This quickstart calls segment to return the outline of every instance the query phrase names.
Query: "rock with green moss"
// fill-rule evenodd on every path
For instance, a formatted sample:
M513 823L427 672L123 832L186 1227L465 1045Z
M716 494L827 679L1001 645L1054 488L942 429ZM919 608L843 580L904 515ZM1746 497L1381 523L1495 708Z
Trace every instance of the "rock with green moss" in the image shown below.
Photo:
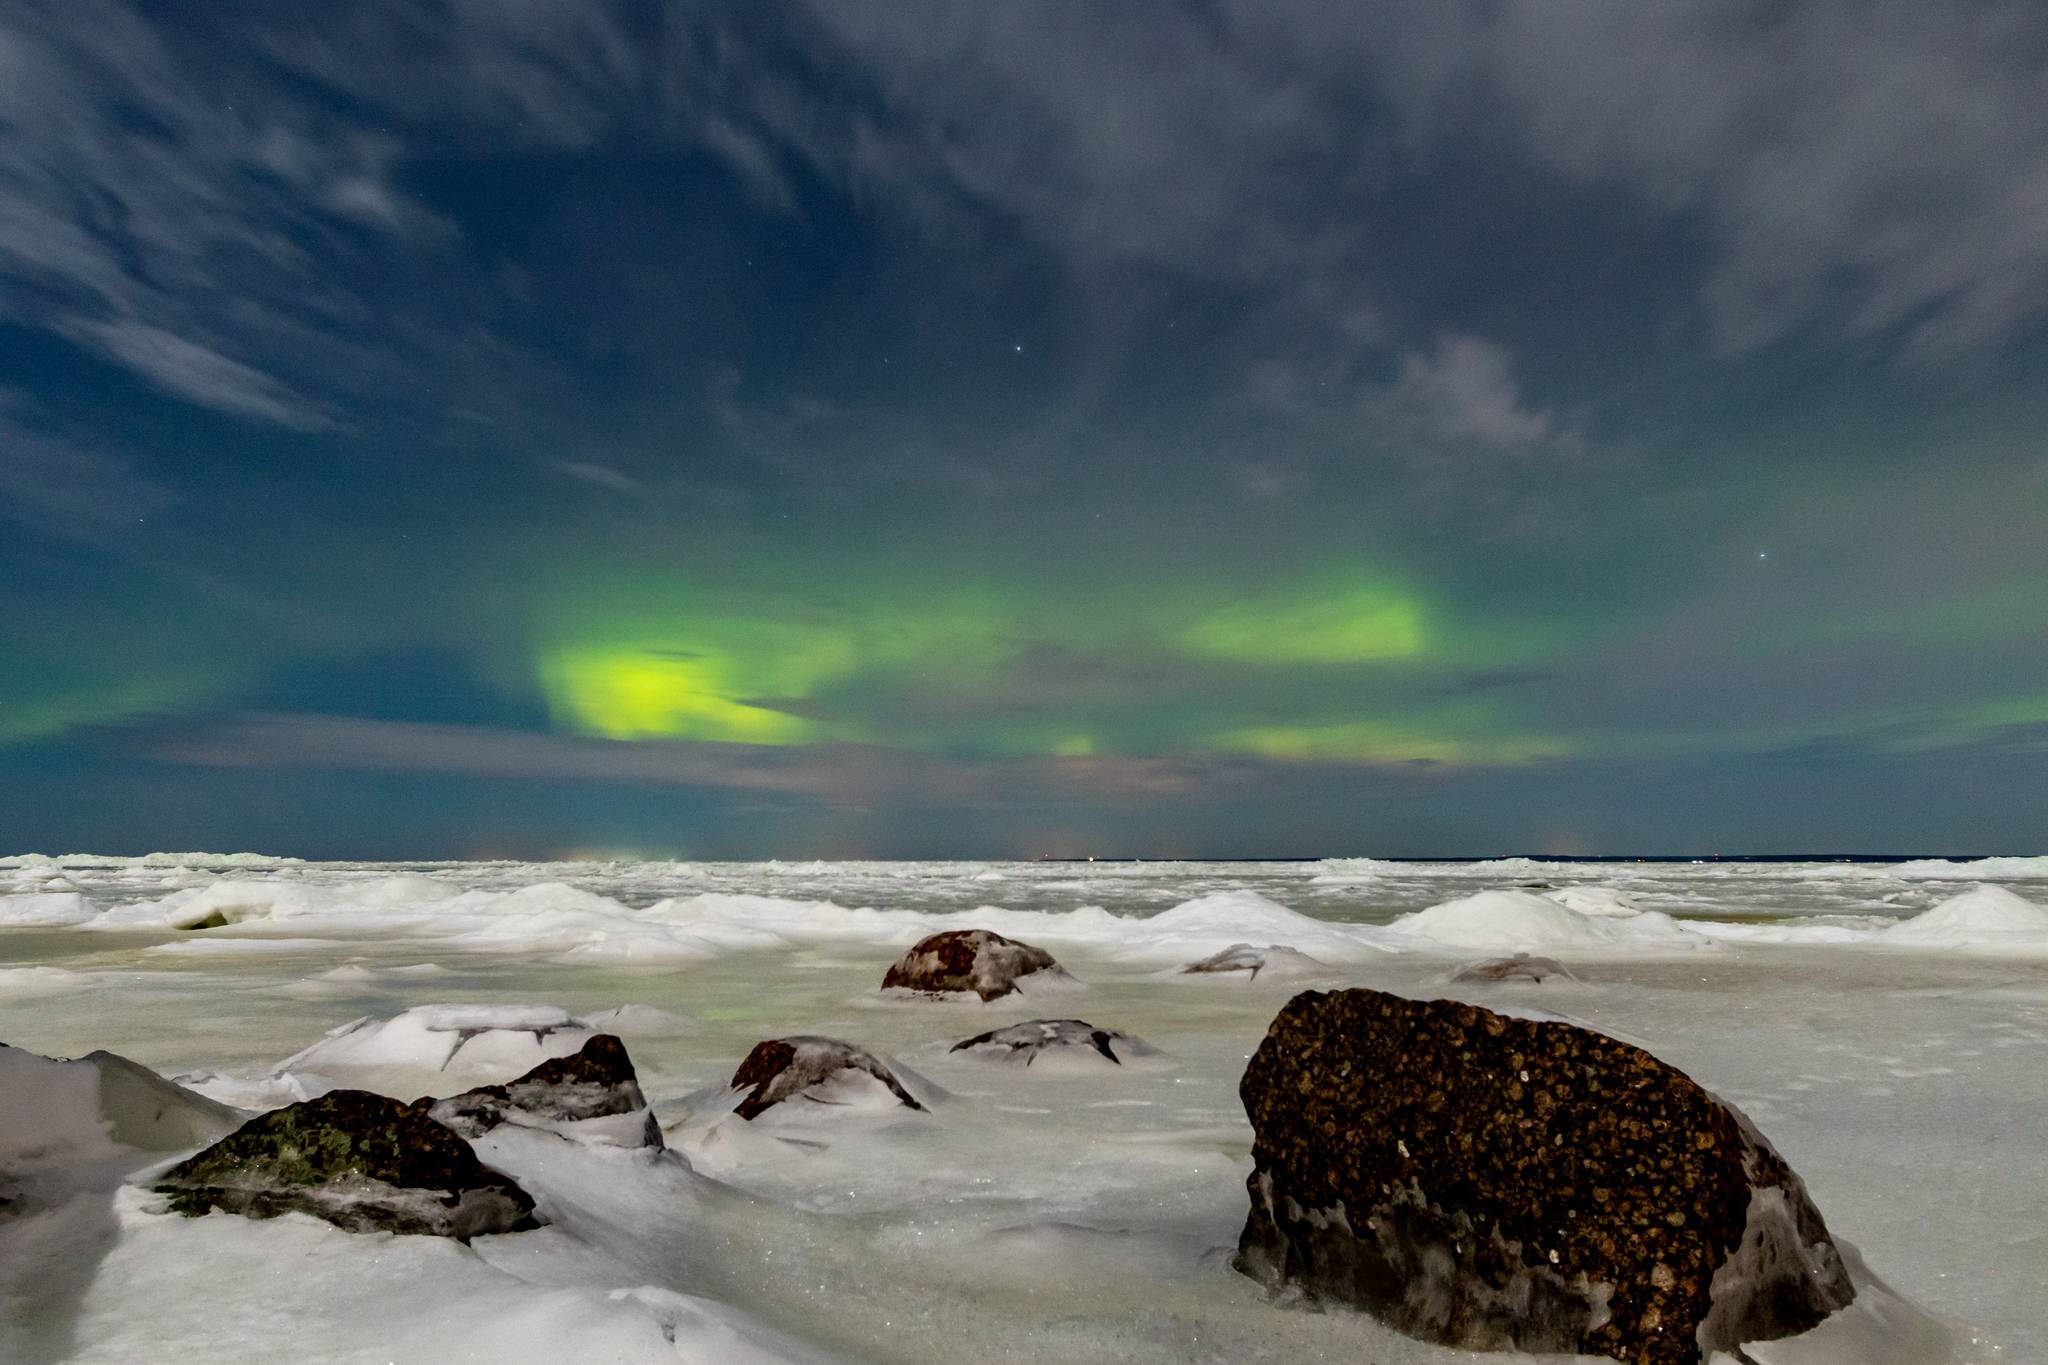
M510 1178L484 1166L466 1141L430 1116L424 1103L411 1105L366 1091L340 1090L263 1115L167 1172L155 1187L177 1212L194 1217L215 1209L261 1219L299 1210L345 1229L448 1236L465 1242L475 1235L518 1231L538 1226L532 1198Z

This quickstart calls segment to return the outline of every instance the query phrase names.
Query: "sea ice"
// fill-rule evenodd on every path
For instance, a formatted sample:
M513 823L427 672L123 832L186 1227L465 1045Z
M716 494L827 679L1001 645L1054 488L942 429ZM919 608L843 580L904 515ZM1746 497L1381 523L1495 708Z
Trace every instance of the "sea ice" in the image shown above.
M1245 1213L1250 1133L1236 1092L1246 1059L1293 990L1361 985L1418 998L1448 995L1526 1018L1566 1017L1662 1055L1755 1116L1811 1186L1831 1225L1896 1286L1810 1336L1753 1353L1774 1365L1923 1365L2048 1359L2047 1145L2030 1116L2048 1101L2048 990L2038 956L2048 862L1784 865L1564 863L1018 864L297 864L191 856L11 860L21 895L78 895L95 917L74 927L0 928L0 1037L47 1055L112 1049L243 1109L269 1109L347 1084L411 1098L504 1083L598 1030L628 1036L641 1087L686 1161L501 1125L476 1140L480 1156L533 1190L552 1226L423 1253L416 1238L353 1237L303 1219L171 1218L152 1196L108 1186L151 1155L92 1135L108 1111L77 1106L79 1144L39 1175L77 1193L0 1224L0 1360L31 1362L523 1359L863 1360L1025 1362L1372 1359L1386 1365L1470 1362L1379 1330L1369 1319L1276 1306L1226 1264ZM935 932L978 927L1047 947L1088 986L1084 996L956 1007L883 1001L875 985L903 948ZM750 1124L718 1109L735 1065L763 1037L849 1037L884 1061L926 1109L778 1105ZM1073 1015L1160 1048L1123 1064L999 1066L949 1048L1032 1014ZM1580 982L1451 981L1456 964L1521 951L1569 962ZM1181 967L1244 948L1267 964L1204 990ZM1281 945L1320 964L1289 980L1260 945Z

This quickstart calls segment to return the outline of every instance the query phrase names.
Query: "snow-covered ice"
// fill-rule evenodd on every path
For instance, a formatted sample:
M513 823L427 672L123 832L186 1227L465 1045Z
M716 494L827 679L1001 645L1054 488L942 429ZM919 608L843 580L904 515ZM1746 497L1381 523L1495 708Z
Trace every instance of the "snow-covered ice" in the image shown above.
M25 1361L580 1359L746 1361L1464 1360L1343 1313L1313 1314L1273 1303L1226 1264L1244 1215L1250 1132L1235 1092L1244 1061L1294 991L1361 985L1587 1024L1652 1049L1751 1114L1806 1180L1831 1227L1896 1294L1869 1288L1855 1319L1753 1353L1773 1365L2048 1360L2048 857L1894 864L1403 863L1362 858L1287 864L330 864L189 854L0 858L0 1134L0 1178L28 1197L0 1213L0 1360ZM347 1084L411 1099L509 1079L601 1030L624 1037L672 1151L575 1146L545 1132L494 1130L478 1151L535 1193L551 1225L462 1247L436 1239L351 1235L302 1217L178 1219L135 1183L179 1152L135 1123L149 1104L109 1097L110 1060L53 1061L105 1050L186 1082L192 1144L225 1105L265 1109ZM1047 1001L945 1003L883 999L882 971L920 937L973 927L1049 948L1084 989ZM841 1038L886 1059L926 1107L816 1104L749 1123L732 1114L727 1081L756 1041L801 1035ZM958 1042L1056 1014L1150 1044L1118 1063L995 1065ZM1453 982L1460 965L1520 953L1558 960L1570 975Z

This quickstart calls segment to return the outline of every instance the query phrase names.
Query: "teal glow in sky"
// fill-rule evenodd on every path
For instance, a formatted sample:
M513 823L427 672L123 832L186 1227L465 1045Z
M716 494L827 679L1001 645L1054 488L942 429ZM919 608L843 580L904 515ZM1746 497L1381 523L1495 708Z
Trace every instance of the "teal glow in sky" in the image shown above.
M2048 815L2048 231L2024 197L2048 172L2036 105L2048 23L2023 5L1407 4L1053 6L544 4L497 10L366 0L307 13L232 6L196 14L96 0L0 16L12 74L0 95L0 623L0 818L21 850L248 847L313 856L455 857L597 848L697 857L2033 851Z

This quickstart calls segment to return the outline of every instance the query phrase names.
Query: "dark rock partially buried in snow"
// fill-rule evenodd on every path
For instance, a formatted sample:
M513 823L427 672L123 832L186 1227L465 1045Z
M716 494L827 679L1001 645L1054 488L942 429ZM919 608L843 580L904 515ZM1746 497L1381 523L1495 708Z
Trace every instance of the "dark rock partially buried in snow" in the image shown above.
M1042 973L1052 979L1072 980L1047 951L986 930L954 930L932 935L918 942L886 972L883 989L898 989L933 995L975 993L985 1002L1017 992L1019 979Z
M1517 952L1511 957L1483 959L1461 965L1452 974L1452 981L1503 981L1520 979L1540 983L1548 977L1558 976L1570 981L1578 979L1561 963L1548 957L1533 957L1526 952Z
M226 1138L166 1172L153 1188L169 1197L173 1211L196 1217L214 1208L255 1218L270 1218L296 1209L350 1231L384 1231L454 1237L465 1242L476 1235L524 1230L537 1226L532 1199L511 1178L483 1166L467 1142L427 1114L426 1108L364 1091L340 1090L257 1117Z
M1250 1211L1235 1266L1264 1284L1363 1309L1408 1335L1465 1349L1579 1353L1653 1365L1690 1365L1717 1351L1804 1332L1855 1297L1840 1256L1802 1183L1746 1118L1649 1053L1571 1024L1519 1020L1453 1001L1418 1002L1360 989L1300 994L1280 1012L1247 1069L1239 1091L1256 1132Z
M1021 1061L1028 1066L1042 1054L1075 1049L1090 1050L1120 1065L1122 1060L1113 1049L1119 1045L1132 1054L1151 1050L1122 1032L1100 1028L1078 1019L1040 1020L1029 1021L984 1033L955 1044L949 1051Z
M796 1036L757 1043L732 1077L731 1090L749 1092L733 1112L750 1121L777 1104L796 1099L827 1105L852 1103L847 1087L878 1085L903 1105L915 1110L925 1109L882 1061L855 1045L820 1036Z
M626 1050L616 1037L602 1033L589 1038L576 1055L546 1061L509 1084L484 1086L430 1103L429 1116L466 1138L475 1138L505 1123L554 1132L567 1137L624 1147L663 1147L659 1126L649 1110Z

